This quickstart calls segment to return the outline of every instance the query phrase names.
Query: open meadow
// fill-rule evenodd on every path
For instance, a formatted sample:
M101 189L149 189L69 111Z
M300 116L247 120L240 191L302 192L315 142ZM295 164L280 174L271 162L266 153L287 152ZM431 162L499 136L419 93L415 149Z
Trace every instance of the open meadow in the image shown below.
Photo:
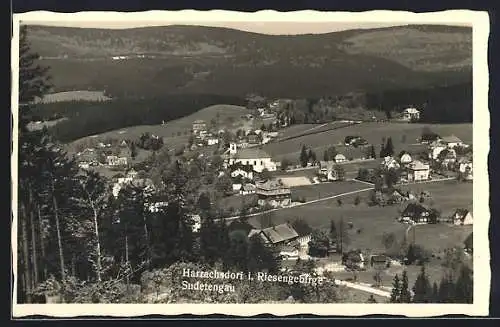
M107 101L111 100L111 97L106 96L104 92L102 91L75 90L77 91L68 91L52 93L46 95L42 98L35 102L42 103L64 102L79 101L88 101L86 102L95 101Z
M305 220L312 228L328 230L332 219L338 222L342 218L346 224L352 223L352 227L348 231L350 242L349 247L376 252L385 250L382 241L383 233L394 233L398 240L402 241L409 226L396 221L402 211L406 207L407 203L391 206L369 206L367 202L370 192L362 191L357 194L352 194L291 208L287 208L270 213L274 225L299 218ZM472 200L472 183L458 183L454 181L439 182L411 185L414 192L425 190L430 192L432 206L442 211L442 216L448 216L457 208L471 208ZM437 253L456 245L461 246L471 228L466 226L461 228L444 224L435 224L437 225L418 226L416 230L417 242L419 244L420 227L425 235L422 239L422 245ZM317 199L319 193L322 198L351 191L357 189L361 190L368 186L361 183L353 182L340 182L343 184L333 183L322 184L300 187L292 189L292 194L305 196L308 201ZM251 217L249 221L253 226L260 227L259 217ZM353 204L358 195L361 201L358 205ZM442 236L447 233L447 237ZM342 203L338 202L339 198Z
M164 138L164 144L172 148L186 144L191 133L192 125L195 120L204 120L208 125L212 119L216 119L221 126L226 126L231 125L241 119L241 116L248 112L246 108L240 106L230 105L213 105L200 110L188 116L175 120L166 122L165 124L153 125L141 125L124 128L86 137L72 142L73 144L77 144L83 140L93 139L101 141L107 138L113 138L121 140L132 139L137 139L144 133L148 133L159 136Z
M364 155L367 151L362 147L358 148L346 147L342 145L346 136L356 135L362 137L375 146L377 157L380 150L380 146L383 138L392 137L395 152L398 153L403 150L411 152L420 152L424 147L417 143L422 133L422 129L426 127L442 136L455 135L467 143L472 144L472 124L420 124L368 122L343 128L335 129L317 133L305 135L300 137L287 140L270 143L264 146L264 150L273 156L277 161L286 158L297 161L302 147L304 145L313 149L320 159L324 150L332 145L336 146L338 152L344 154L347 158L351 157L356 158Z

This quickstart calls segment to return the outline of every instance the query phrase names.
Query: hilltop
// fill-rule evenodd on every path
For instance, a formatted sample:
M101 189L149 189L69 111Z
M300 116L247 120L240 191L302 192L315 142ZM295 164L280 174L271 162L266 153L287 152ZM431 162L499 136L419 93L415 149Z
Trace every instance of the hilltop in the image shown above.
M67 91L84 89L105 90L113 96L156 96L160 94L183 94L204 93L234 96L256 93L272 97L313 97L342 94L354 91L378 91L402 87L418 88L436 85L463 83L471 80L472 54L472 29L463 27L437 26L406 26L364 30L353 30L333 33L286 36L266 35L225 28L180 25L175 26L138 28L117 30L36 26L29 26L29 38L33 48L42 56L44 63L50 65L57 91Z

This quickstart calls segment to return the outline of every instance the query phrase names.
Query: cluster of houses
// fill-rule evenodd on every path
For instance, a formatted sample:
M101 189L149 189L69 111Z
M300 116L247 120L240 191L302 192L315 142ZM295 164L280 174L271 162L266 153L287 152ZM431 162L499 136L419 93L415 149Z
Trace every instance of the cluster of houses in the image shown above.
M131 153L128 143L124 140L116 147L112 146L112 144L99 142L96 147L89 147L80 152L76 153L76 158L79 168L84 169L88 169L94 166L106 165L110 167L126 167L130 163Z
M130 185L134 187L140 188L144 190L144 192L148 193L153 192L155 188L152 180L148 178L143 178L139 176L137 172L133 168L124 175L118 175L114 177L114 181L112 189L112 193L115 198L118 197L119 193L126 185Z
M389 156L382 159L381 166L382 170L396 169L400 171L400 177L402 182L415 182L428 180L432 178L431 173L436 167L447 170L461 173L464 180L473 180L472 152L459 156L457 153L457 148L468 148L469 146L461 141L458 137L453 135L448 137L438 138L428 143L428 147L427 158L422 158L414 159L410 153L403 151L396 157Z
M206 122L202 120L197 120L193 122L192 127L193 142L190 146L192 151L200 147L218 145L220 142L220 138L224 131L225 130L214 131L210 131L207 127Z
M449 217L438 217L433 209L421 203L412 202L408 204L401 214L398 220L405 223L412 224L423 224L436 223L440 222L460 226L469 225L473 225L473 216L471 211L467 209L463 208L459 208L454 211Z
M223 129L216 131L208 129L205 121L201 120L197 120L193 122L192 129L193 141L191 145L191 150L194 150L200 147L216 145L221 143L221 136L228 132ZM238 148L254 147L265 144L278 137L278 132L273 132L263 131L259 129L247 130L242 135L238 135L236 144Z
M320 181L336 181L341 179L341 174L337 165L341 163L346 161L346 157L341 154L336 154L334 161L320 161L319 163L318 176Z

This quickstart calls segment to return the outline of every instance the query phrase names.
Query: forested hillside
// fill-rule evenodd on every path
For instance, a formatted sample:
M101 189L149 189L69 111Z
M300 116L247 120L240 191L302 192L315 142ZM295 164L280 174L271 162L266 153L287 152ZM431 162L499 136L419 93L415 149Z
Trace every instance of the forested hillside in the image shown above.
M224 28L189 26L150 27L119 30L29 26L32 47L43 57L43 63L51 66L56 91L83 89L105 90L116 96L153 96L169 93L196 93L232 95L241 96L252 92L272 97L315 97L341 94L352 91L366 91L404 87L424 87L430 85L452 84L470 80L472 49L472 31L469 27L407 26L368 30L357 30L314 35L281 36L257 34Z

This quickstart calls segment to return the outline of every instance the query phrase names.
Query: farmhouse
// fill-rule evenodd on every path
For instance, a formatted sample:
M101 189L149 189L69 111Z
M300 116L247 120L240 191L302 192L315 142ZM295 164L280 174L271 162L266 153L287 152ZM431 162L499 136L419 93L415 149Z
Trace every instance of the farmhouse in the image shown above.
M319 166L320 166L318 172L319 177L328 181L335 181L339 179L339 175L337 170L335 169L337 164L333 161L320 161Z
M206 122L202 120L197 120L195 121L194 121L192 126L192 130L194 134L201 134L201 132L206 132L207 126Z
M421 181L428 180L429 178L430 168L429 164L424 163L420 161L413 161L408 165L407 170L407 177L408 181L412 182L413 181Z
M286 187L280 180L270 180L263 182L257 182L255 186L255 193L258 197L258 203L260 206L269 205L273 207L280 207L289 206L291 203L291 192L290 188Z
M383 255L372 255L370 259L370 264L374 269L378 270L382 270L386 268L389 262L389 258L387 256Z
M449 220L449 223L456 225L472 225L473 223L473 218L472 214L469 210L465 209L457 209L451 216Z
M237 150L236 144L231 143L228 156L226 158L226 164L231 165L236 163L240 163L244 165L251 165L254 171L260 173L265 169L269 171L276 171L277 167L276 163L272 161L272 157L262 150L257 148L246 148Z
M431 210L421 204L415 203L409 203L405 209L401 214L400 221L406 222L410 222L418 224L425 224L430 222L431 214Z
M360 250L353 250L343 254L342 261L342 262L347 268L354 269L363 269L365 268L364 263L365 260L363 254Z
M401 202L410 200L414 200L417 198L412 193L408 192L404 192L398 189L395 189L390 196L390 202L395 203L401 203Z
M250 183L246 183L240 188L240 192L238 192L242 195L253 194L255 193L255 185L254 185Z
M337 163L343 163L347 161L346 157L344 157L346 156L342 154L338 154L334 157L334 161Z
M420 112L418 109L411 107L403 110L402 115L403 115L403 119L407 121L418 121L420 118Z
M125 166L128 164L128 160L127 157L120 157L112 155L106 157L106 161L109 166Z
M465 180L472 180L473 178L473 162L466 158L461 158L458 162L458 170L462 175Z
M230 174L232 178L241 177L246 179L253 180L254 178L254 174L252 165L247 164L245 165L240 162L236 162L236 163L232 165L229 169L230 169Z
M265 243L270 245L282 247L288 245L293 241L298 239L299 235L291 225L287 223L286 223L270 227L263 229L254 229L249 232L248 237L250 238L255 235L259 235Z
M400 168L400 165L398 161L392 157L391 156L387 156L386 158L385 156L381 163L382 168L387 170L392 169L396 169Z
M441 141L444 144L449 148L452 149L458 146L463 146L464 144L461 139L454 135L450 135L452 136L447 136L442 138Z

